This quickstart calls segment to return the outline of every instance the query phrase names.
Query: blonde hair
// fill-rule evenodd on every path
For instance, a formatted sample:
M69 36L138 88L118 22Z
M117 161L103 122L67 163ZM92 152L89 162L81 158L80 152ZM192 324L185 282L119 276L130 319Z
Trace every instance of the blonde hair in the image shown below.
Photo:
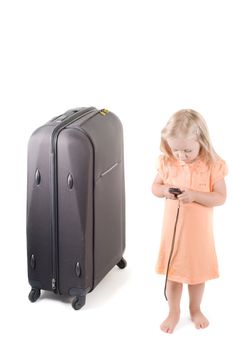
M181 137L188 138L194 138L200 145L200 151L199 153L207 165L211 164L220 158L214 150L211 142L207 126L205 121L201 114L191 109L182 109L173 114L161 132L161 141L160 148L167 158L173 158L172 152L167 142L167 138L177 138Z

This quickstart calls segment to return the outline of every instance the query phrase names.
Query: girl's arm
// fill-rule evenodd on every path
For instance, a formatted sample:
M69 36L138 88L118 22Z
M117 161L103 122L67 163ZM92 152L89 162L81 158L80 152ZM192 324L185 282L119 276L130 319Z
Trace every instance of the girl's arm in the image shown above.
M226 199L226 187L225 180L223 179L216 182L213 187L213 191L211 192L203 192L193 191L186 189L181 189L185 191L180 195L178 195L178 200L179 198L181 202L185 203L196 202L200 204L205 206L210 207L218 206L224 204L224 203Z
M152 185L152 192L155 196L160 197L165 197L169 199L176 199L176 198L173 194L169 193L169 189L171 186L167 184L164 184L162 179L159 174L157 174L155 179Z

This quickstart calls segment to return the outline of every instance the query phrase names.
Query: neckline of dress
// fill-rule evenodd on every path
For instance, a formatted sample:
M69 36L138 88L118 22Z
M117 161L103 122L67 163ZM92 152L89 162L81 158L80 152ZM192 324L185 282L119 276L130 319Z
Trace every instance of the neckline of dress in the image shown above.
M187 163L183 161L177 160L176 161L177 165L181 166L185 166L190 167L192 168L197 166L203 163L205 162L203 162L201 157L200 157L198 158L192 162L191 163Z

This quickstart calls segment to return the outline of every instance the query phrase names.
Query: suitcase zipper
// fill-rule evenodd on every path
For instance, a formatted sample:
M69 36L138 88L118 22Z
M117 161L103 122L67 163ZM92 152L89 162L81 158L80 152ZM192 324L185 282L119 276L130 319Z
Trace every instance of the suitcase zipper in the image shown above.
M85 113L77 116L78 112L70 115L55 127L52 133L51 138L51 180L52 184L51 189L51 213L52 221L51 219L52 249L52 276L51 285L52 289L55 293L59 292L59 268L58 237L58 205L57 200L58 202L57 169L57 141L59 133L67 126L87 115L89 113L93 112L96 108L89 108L88 110L80 111ZM92 116L92 117L98 114L100 112L97 110Z
M100 176L101 177L105 176L105 175L115 168L117 166L118 166L119 163L117 161L115 164L108 169L101 173Z
M102 116L106 116L110 111L106 109L102 109L97 112L99 113L95 113L97 114L100 114ZM79 127L81 127L87 122L95 116L95 114L94 115L91 116L87 119L80 123Z
M52 290L56 290L56 281L53 277L52 280Z

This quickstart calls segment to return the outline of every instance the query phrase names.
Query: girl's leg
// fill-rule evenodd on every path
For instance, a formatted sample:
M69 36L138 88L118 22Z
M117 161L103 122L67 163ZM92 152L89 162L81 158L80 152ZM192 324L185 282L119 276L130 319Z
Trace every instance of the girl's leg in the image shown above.
M168 333L172 333L175 327L179 320L180 316L180 303L182 292L182 284L168 280L167 285L167 293L169 308L169 315L161 325L160 327L163 331Z
M200 307L204 290L205 284L206 283L200 283L202 284L192 285L188 285L189 295L189 305L191 318L192 320L195 324L196 328L205 328L209 325L209 321L207 319L202 313Z

